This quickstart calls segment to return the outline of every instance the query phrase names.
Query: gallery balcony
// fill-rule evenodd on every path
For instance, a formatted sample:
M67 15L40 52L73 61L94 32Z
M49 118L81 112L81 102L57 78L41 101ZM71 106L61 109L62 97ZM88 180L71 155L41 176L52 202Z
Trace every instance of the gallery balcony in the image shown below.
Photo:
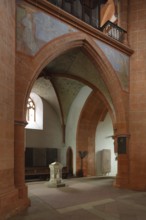
M100 4L104 2L106 2L106 0L96 1L90 0L92 1L82 0L46 0L49 2L57 7L58 7L70 14L90 25L96 29L100 30L102 32L108 36L122 43L125 41L127 32L120 27L116 24L110 21L107 21L101 28L100 23L100 19L98 15L99 13L100 15Z
M127 32L120 27L115 23L108 21L104 23L101 19L99 15L100 13L100 4L107 1L108 0L99 0L101 1L93 0L24 0L28 3L40 9L58 19L63 22L64 22L78 30L87 34L98 40L119 50L125 52L125 50L127 54L131 53L130 50L127 39Z

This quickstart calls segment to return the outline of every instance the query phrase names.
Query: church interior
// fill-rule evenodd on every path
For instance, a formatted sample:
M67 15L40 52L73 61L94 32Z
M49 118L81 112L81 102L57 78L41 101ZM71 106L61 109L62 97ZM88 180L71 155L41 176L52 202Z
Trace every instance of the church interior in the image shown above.
M0 10L1 14L0 47L1 55L0 66L1 74L0 87L0 144L1 148L0 159L0 220L11 219L15 220L24 219L30 220L37 219L58 219L62 220L83 218L92 220L96 219L103 220L110 219L129 220L146 219L146 212L144 208L146 204L146 86L146 64L145 60L146 54L146 1L126 0L40 0L1 0ZM44 184L50 180L60 181L63 187L48 187ZM60 166L52 169L51 164Z

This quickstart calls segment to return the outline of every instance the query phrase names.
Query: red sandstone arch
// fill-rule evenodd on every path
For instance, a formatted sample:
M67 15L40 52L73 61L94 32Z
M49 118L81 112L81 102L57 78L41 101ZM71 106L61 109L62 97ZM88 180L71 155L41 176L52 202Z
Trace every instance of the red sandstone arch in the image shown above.
M82 47L83 49L101 73L101 76L106 84L111 96L115 110L116 122L120 124L119 128L125 129L127 128L123 127L126 123L125 107L124 93L122 89L119 81L116 74L108 60L104 54L101 50L92 39L85 34L79 32L77 33L68 34L58 38L50 42L43 48L39 52L35 57L30 57L17 53L17 57L16 80L16 98L15 119L18 121L25 121L25 108L28 95L36 79L43 68L56 57L64 52L76 47Z
M111 113L110 106L106 105L105 100L104 102L104 97L100 96L98 91L93 91L88 98L85 103L81 113L80 116L78 124L76 140L76 152L77 150L76 159L76 171L77 175L80 169L80 160L78 152L80 151L84 151L88 152L88 156L83 160L83 168L82 172L84 176L92 176L96 175L95 164L95 139L96 129L99 122L103 120L106 115L108 111L112 117Z
M38 76L43 68L50 62L55 58L64 52L66 52L72 48L81 47L89 57L92 61L101 74L101 76L107 87L111 96L113 104L115 110L113 113L114 122L116 125L119 133L126 132L127 125L126 121L125 106L125 102L126 98L116 74L111 65L104 54L99 47L95 43L92 38L81 32L73 33L57 38L50 42L44 47L33 57L27 56L23 54L17 53L16 64L16 70L15 93L15 185L20 187L20 191L23 188L23 193L26 193L25 190L22 186L24 183L24 132L26 109L26 104L28 96L35 81Z

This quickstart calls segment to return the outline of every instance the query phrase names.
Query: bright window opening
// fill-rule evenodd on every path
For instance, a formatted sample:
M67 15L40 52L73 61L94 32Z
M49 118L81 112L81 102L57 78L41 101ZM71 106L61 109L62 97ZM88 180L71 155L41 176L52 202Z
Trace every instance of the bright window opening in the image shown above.
M33 93L31 93L29 99L28 97L27 108L26 115L26 119L28 123L26 127L28 129L35 129L42 130L43 128L43 104L42 100L37 94Z
M28 99L27 107L26 120L29 122L35 122L35 105L32 99L31 98L30 96Z

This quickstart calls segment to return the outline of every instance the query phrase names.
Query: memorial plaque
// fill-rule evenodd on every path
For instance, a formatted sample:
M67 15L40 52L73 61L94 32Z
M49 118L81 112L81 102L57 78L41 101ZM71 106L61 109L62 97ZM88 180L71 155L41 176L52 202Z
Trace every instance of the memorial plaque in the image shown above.
M126 148L126 137L118 137L118 142L117 140L118 144L118 154L126 154L127 153Z

